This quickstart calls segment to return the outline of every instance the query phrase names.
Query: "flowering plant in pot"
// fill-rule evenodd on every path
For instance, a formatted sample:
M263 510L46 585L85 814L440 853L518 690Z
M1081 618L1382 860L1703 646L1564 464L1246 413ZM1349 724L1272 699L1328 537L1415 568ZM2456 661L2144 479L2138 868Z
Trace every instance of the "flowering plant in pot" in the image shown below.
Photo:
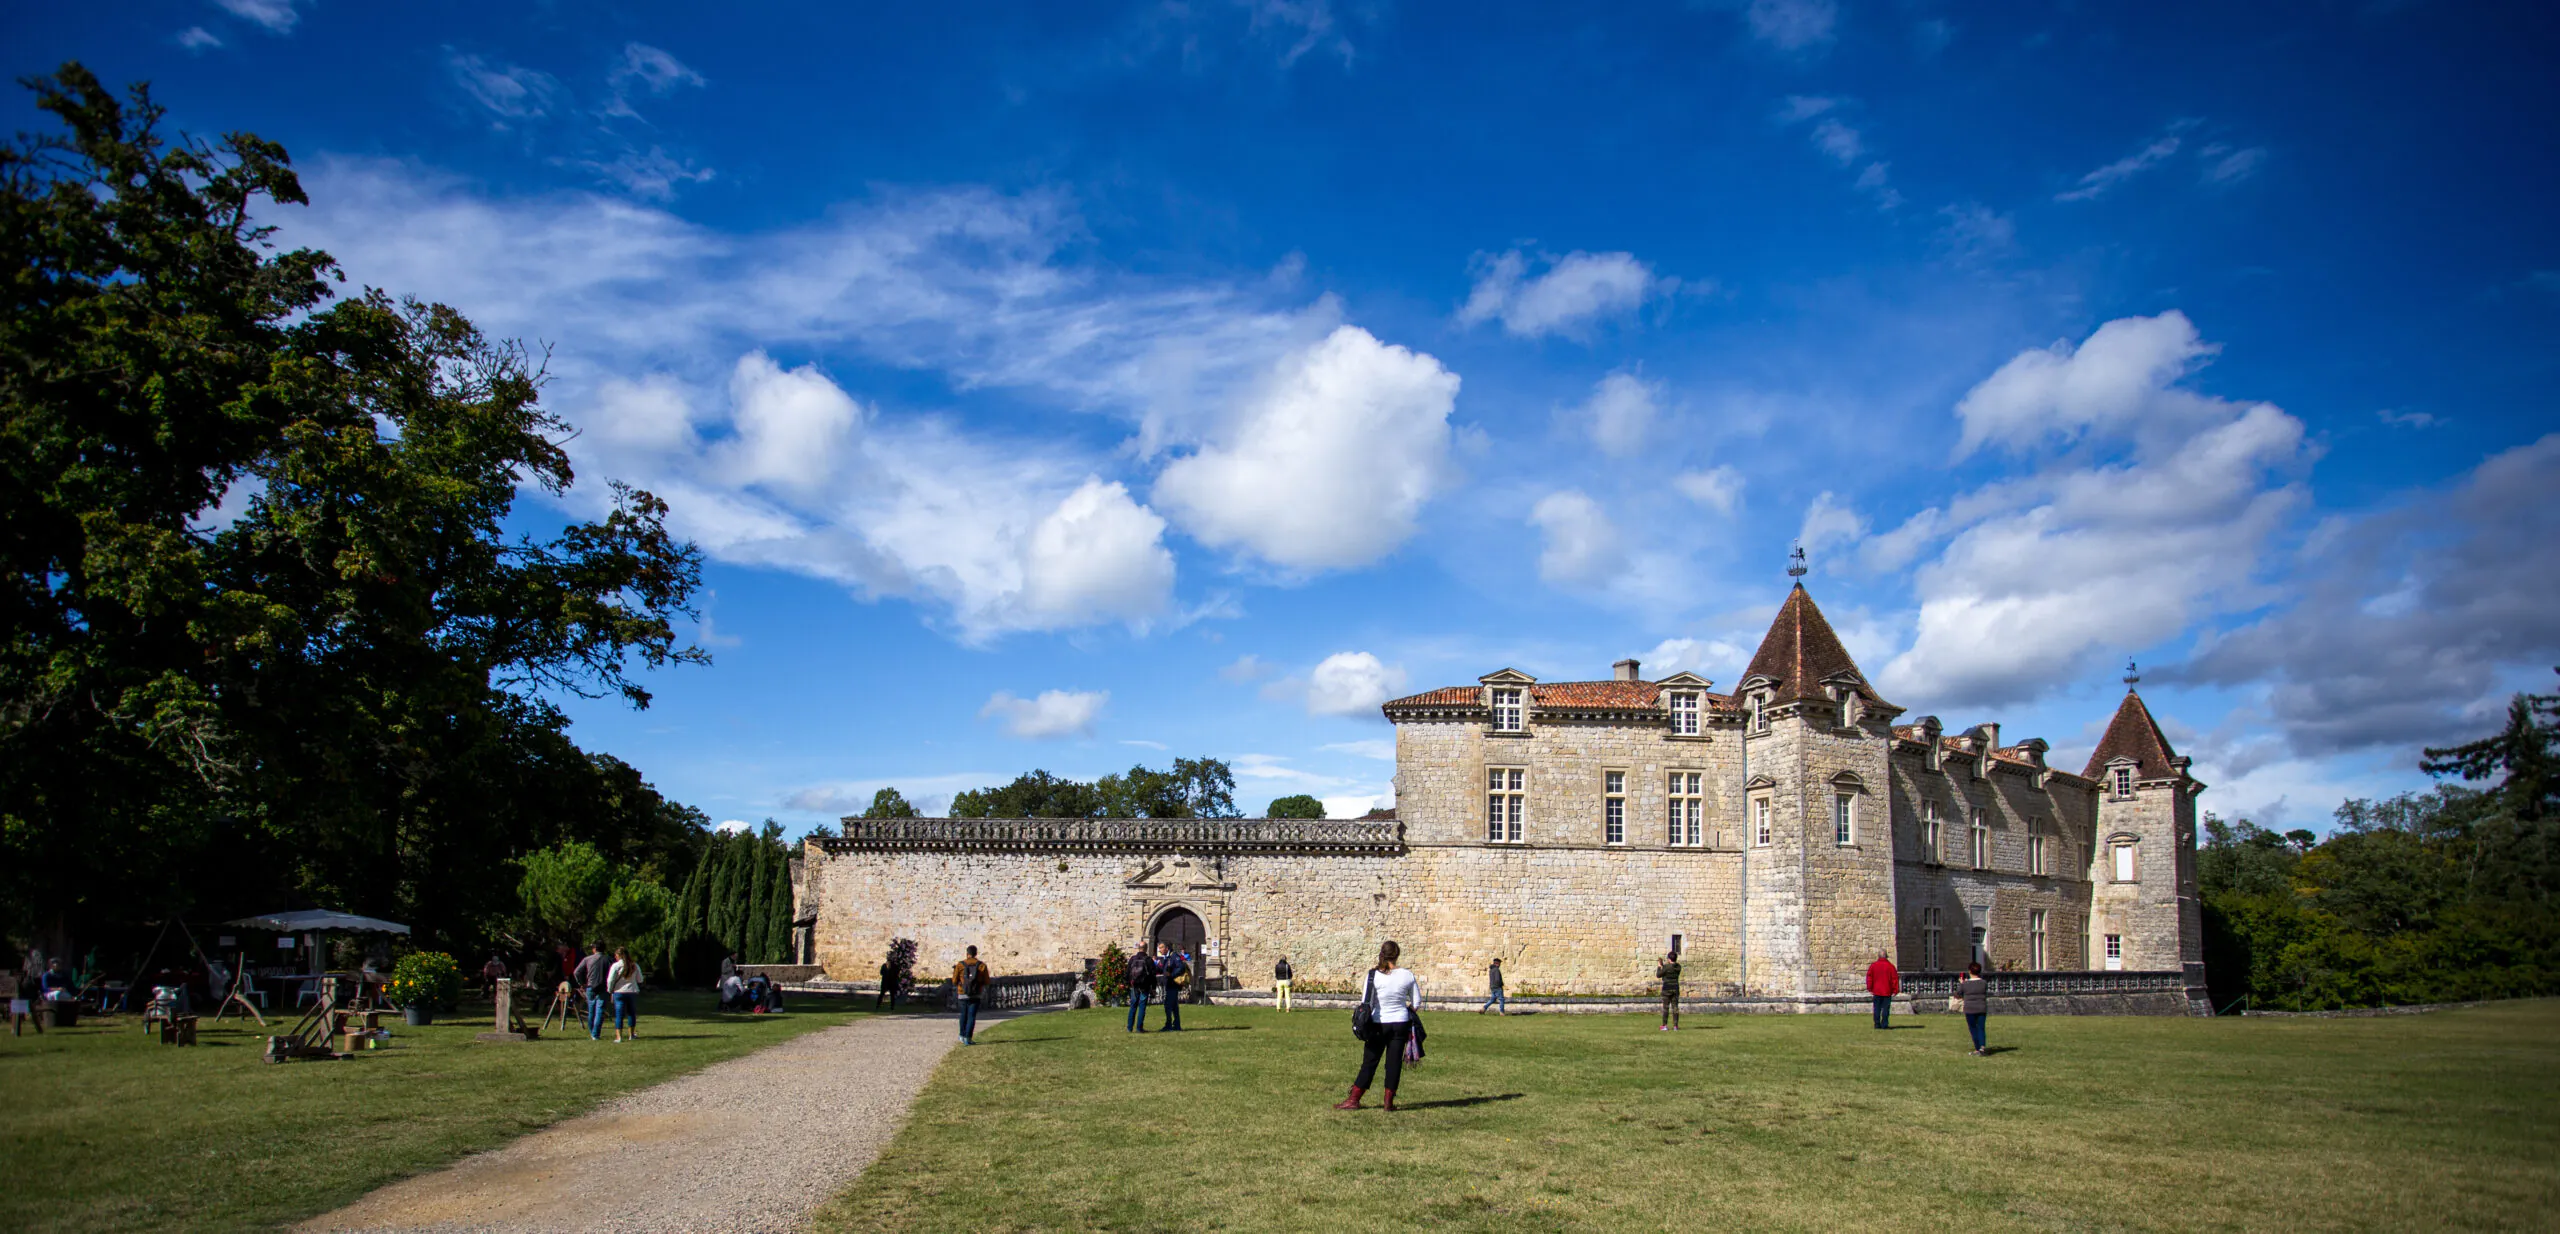
M462 974L458 963L447 953L421 951L404 956L395 964L388 990L390 999L402 1007L407 1022L414 1027L431 1023L434 1011L452 1011L458 1000L462 983Z

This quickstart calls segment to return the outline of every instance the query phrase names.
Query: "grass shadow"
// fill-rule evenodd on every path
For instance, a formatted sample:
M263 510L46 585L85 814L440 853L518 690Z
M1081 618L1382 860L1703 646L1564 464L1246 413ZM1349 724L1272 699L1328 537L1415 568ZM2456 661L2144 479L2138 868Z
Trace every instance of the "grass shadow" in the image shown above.
M1401 1103L1396 1107L1398 1111L1444 1108L1461 1108L1519 1099L1526 1095L1521 1093L1476 1096L1427 1101Z
M1994 1055L2017 1051L2020 1047L2011 1045L1987 1045L1982 1052L1986 1056Z
M1064 1040L1070 1039L1062 1035L1046 1035L1048 1036L1028 1037L996 1038L986 1042L976 1043L981 1046L1011 1044L1020 1044L1034 1042Z

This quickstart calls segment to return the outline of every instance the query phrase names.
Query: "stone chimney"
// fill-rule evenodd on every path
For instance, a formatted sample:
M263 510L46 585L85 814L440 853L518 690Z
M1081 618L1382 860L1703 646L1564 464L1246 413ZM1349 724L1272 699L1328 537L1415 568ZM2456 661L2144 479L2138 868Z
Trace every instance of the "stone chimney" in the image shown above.
M1979 741L1979 751L1986 754L2000 747L2000 735L2001 725L1996 722L1985 722L1968 731L1968 735Z
M1639 674L1640 662L1633 658L1618 660L1614 665L1614 676L1616 680L1632 682L1641 680Z

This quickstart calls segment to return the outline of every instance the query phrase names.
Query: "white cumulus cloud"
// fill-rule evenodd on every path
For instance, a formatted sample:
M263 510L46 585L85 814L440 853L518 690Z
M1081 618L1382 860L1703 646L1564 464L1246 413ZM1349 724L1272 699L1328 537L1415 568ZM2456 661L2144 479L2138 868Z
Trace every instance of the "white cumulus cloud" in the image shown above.
M1225 432L1163 468L1152 491L1153 500L1187 532L1210 547L1242 549L1291 574L1357 567L1381 558L1413 535L1422 506L1446 484L1451 467L1449 420L1460 380L1429 355L1381 342L1358 327L1341 326L1313 345L1285 358Z
M1657 277L1648 265L1627 252L1590 253L1577 250L1560 257L1542 258L1547 268L1532 278L1527 257L1516 249L1498 255L1478 253L1471 264L1477 279L1455 320L1464 327L1498 319L1506 332L1520 338L1556 334L1580 339L1597 320L1633 312L1652 296L1677 291L1677 280Z
M1371 652L1337 652L1325 658L1311 671L1306 684L1306 706L1310 713L1320 715L1349 715L1371 713L1404 688L1408 676L1400 666L1387 665Z
M1107 691L1064 691L1052 689L1027 700L1001 690L993 694L979 713L981 718L999 718L1010 735L1029 740L1091 735L1095 722L1109 697Z
M2224 401L2176 385L2211 348L2181 314L2110 321L2077 347L2066 343L2022 353L1974 388L1959 405L1966 453L1990 445L2020 457L2047 457L2056 438L2070 446L2041 471L1991 484L1941 508L1926 509L1890 536L1893 556L1910 556L1944 539L1944 547L1915 577L1920 604L1913 644L1880 674L1888 694L1933 706L1992 705L2025 700L2082 674L2100 659L2149 647L2190 627L2228 599L2247 597L2265 542L2307 498L2287 476L2308 461L2301 422L2270 404Z
M1739 506L1745 478L1730 465L1721 465L1708 470L1687 472L1675 476L1672 483L1676 490L1697 504L1724 514L1731 514Z
M1626 557L1620 533L1599 504L1581 491L1567 489L1547 495L1534 505L1526 520L1543 531L1544 541L1538 564L1541 577L1552 583L1586 587L1605 583L1625 565Z
M1645 381L1631 372L1614 372L1600 379L1587 401L1578 409L1577 416L1600 451L1614 457L1628 457L1643 448L1660 413L1662 385Z

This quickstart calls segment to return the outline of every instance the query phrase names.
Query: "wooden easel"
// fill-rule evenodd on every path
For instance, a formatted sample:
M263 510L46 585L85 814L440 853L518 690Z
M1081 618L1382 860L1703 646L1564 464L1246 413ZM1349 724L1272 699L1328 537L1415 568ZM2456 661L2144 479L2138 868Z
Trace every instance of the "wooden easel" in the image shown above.
M563 980L556 986L554 996L541 1022L541 1027L549 1027L556 1016L562 1030L567 1031L571 1023L571 1016L576 1009L573 1004L572 987L569 981Z
M263 1016L245 994L250 975L243 950L236 957L236 969L233 982L213 1017L217 1024L235 1003L261 1027L266 1025Z

